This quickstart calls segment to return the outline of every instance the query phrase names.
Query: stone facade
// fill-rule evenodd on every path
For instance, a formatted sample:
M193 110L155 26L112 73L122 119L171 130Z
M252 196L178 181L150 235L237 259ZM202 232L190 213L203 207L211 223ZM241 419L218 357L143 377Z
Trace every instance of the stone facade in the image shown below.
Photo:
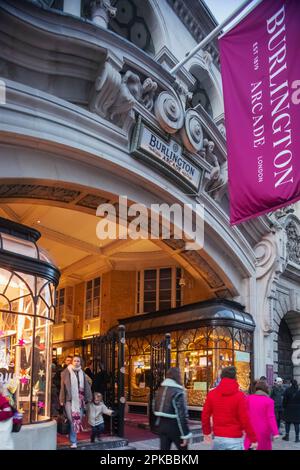
M145 11L139 13L151 37L151 47L137 47L138 35L130 42L115 31L121 19L113 1L91 1L88 9L82 13L81 1L63 2L63 11L39 6L43 2L24 1L10 0L0 2L1 26L2 37L0 79L5 82L7 102L1 107L0 130L0 149L1 169L0 204L13 217L13 212L6 207L12 204L45 204L93 215L99 203L114 200L125 193L130 201L144 203L148 209L151 203L203 203L205 208L205 236L203 249L195 252L185 252L183 247L170 242L157 242L170 261L183 269L187 282L183 289L183 303L222 297L238 300L255 319L256 325L254 344L254 376L266 375L266 365L272 365L276 375L278 368L278 332L281 319L286 318L294 341L299 339L300 312L299 287L299 212L283 211L233 227L229 225L228 207L226 138L220 73L216 45L212 44L209 51L199 51L173 79L169 71L198 41L214 27L214 20L202 2L193 2L188 6L168 0L145 0ZM102 275L101 317L87 326L84 320L85 280L68 277L68 269L63 277L65 285L74 285L73 337L77 339L109 330L123 316L135 314L137 265L121 269L104 254L99 267L94 269L93 276ZM197 193L190 194L180 180L171 179L171 171L161 171L150 162L131 157L132 136L138 119L168 142L171 137L203 175ZM94 263L97 252L92 249L81 267ZM206 108L200 103L203 96L210 102ZM299 367L295 367L294 376L299 377Z

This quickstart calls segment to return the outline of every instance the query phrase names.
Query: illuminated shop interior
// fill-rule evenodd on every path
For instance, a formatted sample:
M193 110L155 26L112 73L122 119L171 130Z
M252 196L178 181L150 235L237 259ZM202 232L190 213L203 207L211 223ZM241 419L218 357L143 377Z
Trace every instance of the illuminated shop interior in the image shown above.
M123 320L126 328L127 337L126 360L126 374L127 399L129 403L148 403L150 390L151 370L151 348L164 338L165 333L171 333L171 365L179 367L182 375L182 382L187 390L188 404L190 408L201 407L209 390L217 384L220 372L226 366L234 365L237 369L238 381L242 390L248 391L251 383L252 344L255 325L251 315L243 311L243 307L238 303L226 300L211 300L188 305L169 311L156 312L147 315L148 319L141 316Z
M0 218L0 350L0 380L10 401L23 415L23 423L26 424L50 420L50 404L52 344L52 326L55 314L55 290L59 277L59 272L51 263L47 256L37 245L37 241L40 235L37 231L15 223Z

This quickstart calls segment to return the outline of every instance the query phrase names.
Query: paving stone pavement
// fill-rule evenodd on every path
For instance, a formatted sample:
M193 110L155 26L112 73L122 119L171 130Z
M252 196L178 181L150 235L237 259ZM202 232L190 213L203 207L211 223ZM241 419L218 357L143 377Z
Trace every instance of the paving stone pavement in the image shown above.
M283 435L277 440L273 444L273 450L296 450L300 451L300 443L295 443L295 435L293 430L290 434L290 439L288 442L282 440ZM141 441L135 442L130 444L138 450L159 450L159 439L149 439L151 440ZM189 450L210 450L210 446L201 442L200 443L196 443L189 446ZM176 450L175 447L171 450Z

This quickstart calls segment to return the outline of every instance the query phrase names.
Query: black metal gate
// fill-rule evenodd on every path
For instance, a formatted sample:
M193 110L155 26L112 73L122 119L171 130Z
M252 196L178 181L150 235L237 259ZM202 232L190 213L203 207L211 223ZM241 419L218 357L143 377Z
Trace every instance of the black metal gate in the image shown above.
M155 433L155 417L153 413L153 402L156 390L158 389L161 383L164 379L167 371L170 367L171 363L171 338L170 334L166 334L164 339L158 342L152 343L151 348L151 357L150 361L151 367L150 386L149 405L149 421L150 427Z
M289 380L293 378L293 370L292 353L293 355L292 343L293 341L291 333L287 323L283 318L280 324L278 335L278 376L284 379Z
M101 366L107 374L107 385L104 398L106 405L112 408L116 411L116 415L111 419L111 433L123 437L124 433L125 392L125 329L123 325L120 325L117 331L111 331L106 335L92 337L91 352L93 360L93 370L96 375L100 370Z

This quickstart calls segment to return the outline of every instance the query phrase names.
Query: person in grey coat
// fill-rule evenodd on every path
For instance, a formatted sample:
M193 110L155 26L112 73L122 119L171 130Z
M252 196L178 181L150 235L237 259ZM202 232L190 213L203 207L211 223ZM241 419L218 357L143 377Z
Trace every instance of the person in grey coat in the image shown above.
M92 395L91 388L86 375L81 368L81 360L79 356L74 356L71 364L65 368L65 369L61 374L61 386L59 398L61 406L64 406L66 414L70 424L70 432L69 439L70 437L71 448L77 448L77 435L82 427L81 422L85 408L85 405L92 401Z

